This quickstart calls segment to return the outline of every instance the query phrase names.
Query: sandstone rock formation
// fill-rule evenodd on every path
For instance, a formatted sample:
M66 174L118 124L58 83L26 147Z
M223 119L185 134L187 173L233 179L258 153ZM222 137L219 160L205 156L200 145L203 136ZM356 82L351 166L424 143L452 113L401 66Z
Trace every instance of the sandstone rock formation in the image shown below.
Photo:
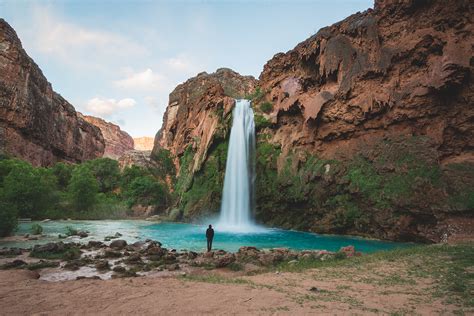
M147 136L143 137L133 138L134 142L134 148L135 150L144 151L150 151L153 149L154 143L154 138L152 137L145 137Z
M195 216L218 210L225 160L225 155L233 94L225 91L245 92L252 99L258 133L257 156L257 220L272 225L319 232L359 234L395 240L439 241L461 227L449 224L472 217L474 208L474 150L473 65L472 49L474 45L472 20L474 5L469 1L376 1L374 7L323 29L288 52L275 55L265 66L258 82L250 78L244 80L228 70L209 75L201 74L179 86L172 92L162 128L155 138L154 154L163 149L170 150L179 171L175 186L179 195L177 206L184 210L184 218L190 220ZM222 82L230 73L234 79Z
M473 4L468 1L389 1L375 1L375 9L355 14L340 22L323 29L288 52L275 55L265 66L260 78L260 84L267 93L266 99L274 104L273 109L269 116L277 126L273 138L281 144L283 153L295 148L308 150L324 157L351 156L363 146L377 142L393 135L425 135L431 138L443 161L460 155L471 160L474 146L473 109L472 68L473 26L472 22Z
M163 125L155 138L153 153L157 153L160 148L170 150L172 154L179 158L190 144L197 153L192 168L193 172L198 170L206 157L207 153L215 138L224 138L228 130L228 125L223 123L229 115L234 104L234 98L242 98L255 90L257 82L252 76L242 76L228 68L222 68L211 74L203 72L179 85L171 92L167 109L164 116Z
M104 120L93 116L82 115L85 120L90 123L98 127L101 131L105 141L105 150L103 156L104 157L118 160L117 159L127 152L134 149L134 141L132 137L126 132L121 130L119 126L110 122Z
M78 117L74 107L53 90L51 85L44 76L40 69L24 50L16 33L5 20L0 19L0 151L29 161L35 165L47 166L59 161L79 162L101 156L104 151L104 140L99 129Z
M150 169L151 168L157 168L157 163L151 159L151 151L134 150L130 150L125 153L120 157L118 158L118 162L121 169L135 165L141 167Z

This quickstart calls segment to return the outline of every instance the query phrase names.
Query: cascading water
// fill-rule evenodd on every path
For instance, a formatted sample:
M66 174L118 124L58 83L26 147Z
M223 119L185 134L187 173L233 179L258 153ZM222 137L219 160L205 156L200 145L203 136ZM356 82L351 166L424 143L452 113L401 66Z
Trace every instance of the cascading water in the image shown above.
M228 152L227 157L223 196L221 207L221 216L218 225L218 229L223 231L244 232L255 231L257 227L252 220L252 215L254 208L255 159L255 135L254 114L249 101L244 99L236 100L236 104L233 112L233 122L231 130Z

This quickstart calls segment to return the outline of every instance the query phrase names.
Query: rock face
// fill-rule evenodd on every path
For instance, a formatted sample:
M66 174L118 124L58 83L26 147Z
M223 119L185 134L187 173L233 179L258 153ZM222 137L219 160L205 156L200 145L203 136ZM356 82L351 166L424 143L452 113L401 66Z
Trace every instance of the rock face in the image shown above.
M47 166L59 161L78 162L102 156L104 149L104 140L99 129L79 117L73 106L55 92L34 61L26 54L16 33L4 20L0 18L0 151L29 161L35 165Z
M118 160L120 168L123 169L126 167L129 167L133 165L139 166L145 168L151 169L156 167L157 165L155 161L151 159L151 151L131 150L123 154Z
M152 156L161 165L160 157L164 157L163 152L169 153L179 171L177 182L177 191L181 194L180 203L191 218L193 212L204 206L209 210L209 203L214 210L220 200L225 162L226 149L223 145L230 129L231 111L235 103L234 98L242 98L252 93L257 85L257 80L250 76L243 76L230 69L222 68L211 74L201 73L176 87L169 96L169 104L165 113L162 127L156 136ZM194 190L200 190L198 194L194 194Z
M144 151L150 151L153 149L154 143L154 138L152 137L139 137L137 138L133 138L134 142L134 148L135 150Z
M171 94L163 126L155 138L154 155L164 149L170 151L179 172L174 187L178 194L177 206L188 220L219 209L233 101L225 91L245 92L252 101L257 129L257 145L256 216L259 221L270 225L325 233L354 234L394 240L441 241L447 234L460 234L463 226L449 224L463 222L474 215L474 149L473 30L472 15L474 7L471 1L389 1L375 1L374 9L355 14L338 23L323 29L288 52L275 55L265 66L258 83L251 78L243 78L228 70L199 75L176 88ZM234 78L223 85L222 78Z
M227 131L221 129L227 127L220 123L227 117L235 103L233 98L244 97L255 89L257 82L252 76L242 76L230 69L222 68L211 74L203 72L176 87L170 94L168 107L165 113L162 127L155 137L154 154L161 148L170 150L172 154L179 157L183 154L188 145L192 145L196 152L197 157L193 166L194 171L198 170L215 136L223 137Z
M84 119L91 124L98 127L101 131L105 141L105 150L103 156L104 157L118 160L117 159L127 152L134 149L134 141L132 137L126 132L121 130L119 126L96 117L83 115Z
M265 66L260 78L261 87L268 92L266 99L274 104L269 117L279 127L273 136L279 140L285 153L296 147L316 153L322 157L333 157L337 155L351 156L366 144L372 144L392 135L425 135L430 137L442 161L460 155L472 156L474 130L472 124L473 114L472 64L473 26L471 20L473 5L468 1L406 1L375 1L375 10L354 14L341 22L322 29L318 33L284 54L277 54ZM297 121L295 125L286 123Z

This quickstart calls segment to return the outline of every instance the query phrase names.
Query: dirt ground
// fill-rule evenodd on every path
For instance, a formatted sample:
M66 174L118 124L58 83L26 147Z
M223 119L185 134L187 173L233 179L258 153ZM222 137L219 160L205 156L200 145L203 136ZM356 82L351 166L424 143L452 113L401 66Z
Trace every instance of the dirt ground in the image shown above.
M428 277L422 276L414 278L406 276L407 268L400 264L383 264L376 263L364 265L363 270L359 267L335 267L311 269L300 272L269 272L257 275L236 277L214 271L203 275L190 275L183 277L142 277L105 280L80 280L57 282L49 282L37 279L38 273L25 270L10 270L0 271L0 315L36 314L43 315L89 315L93 314L110 315L130 314L141 315L198 315L202 314L251 315L354 315L388 314L393 315L418 314L424 315L451 314L456 312L456 306L435 295L436 282Z

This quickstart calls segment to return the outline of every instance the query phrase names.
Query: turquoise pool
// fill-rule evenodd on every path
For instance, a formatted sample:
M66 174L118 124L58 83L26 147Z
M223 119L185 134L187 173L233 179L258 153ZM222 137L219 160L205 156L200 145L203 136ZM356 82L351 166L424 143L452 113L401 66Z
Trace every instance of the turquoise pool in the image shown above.
M182 223L156 223L139 220L101 220L99 221L53 221L40 223L44 229L43 233L47 236L36 241L22 240L0 240L0 247L28 247L36 244L57 241L59 234L65 234L68 226L81 230L90 231L89 237L82 239L75 237L69 237L63 241L75 241L86 242L90 240L103 240L105 236L114 235L117 231L123 235L120 239L124 239L130 242L147 239L159 240L165 247L180 250L204 251L206 246L205 235L206 226ZM237 251L240 246L254 246L260 248L268 248L285 247L297 250L312 249L323 249L331 251L335 251L344 246L353 245L359 251L368 253L380 250L386 250L398 247L405 247L411 244L398 243L367 239L350 236L322 235L318 234L269 228L258 232L246 233L232 233L219 231L219 227L215 227L215 235L213 248L229 251ZM16 235L23 235L30 232L31 226L34 222L20 224Z

